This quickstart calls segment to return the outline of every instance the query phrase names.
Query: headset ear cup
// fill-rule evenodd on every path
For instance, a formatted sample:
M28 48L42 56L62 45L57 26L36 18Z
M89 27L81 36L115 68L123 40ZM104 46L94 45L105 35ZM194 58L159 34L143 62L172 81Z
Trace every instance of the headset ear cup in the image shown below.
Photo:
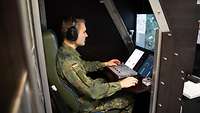
M71 41L76 41L78 36L77 29L76 28L72 26L72 27L67 30L66 34L66 38Z

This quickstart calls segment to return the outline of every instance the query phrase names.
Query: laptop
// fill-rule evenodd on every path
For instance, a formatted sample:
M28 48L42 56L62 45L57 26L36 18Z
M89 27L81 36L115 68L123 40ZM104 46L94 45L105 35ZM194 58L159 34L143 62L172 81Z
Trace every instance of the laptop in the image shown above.
M137 75L137 72L133 70L133 69L140 59L144 53L145 52L138 49L135 49L128 59L125 63L126 64L122 64L115 66L108 67L113 73L117 75L118 79L121 79L126 77L133 76Z

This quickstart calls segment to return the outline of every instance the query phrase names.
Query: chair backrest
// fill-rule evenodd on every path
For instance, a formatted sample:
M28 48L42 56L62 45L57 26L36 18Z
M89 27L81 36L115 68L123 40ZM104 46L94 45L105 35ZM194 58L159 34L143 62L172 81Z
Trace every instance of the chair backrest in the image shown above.
M68 86L63 82L57 74L56 67L56 56L58 45L57 47L56 34L49 30L43 33L43 40L45 55L46 66L48 79L49 85L51 87L56 87L57 91L68 107L71 108L72 111L70 112L74 113L78 112L80 107L79 108L80 103L78 101L78 95Z

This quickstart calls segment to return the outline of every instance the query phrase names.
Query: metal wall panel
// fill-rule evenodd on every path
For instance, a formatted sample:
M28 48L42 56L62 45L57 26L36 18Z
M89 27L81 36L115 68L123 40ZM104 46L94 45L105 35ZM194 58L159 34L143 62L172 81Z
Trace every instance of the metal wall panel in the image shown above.
M172 0L162 1L160 0L160 2L167 20L170 29L170 33L163 33L162 38L161 58L160 67L160 74L158 96L156 113L180 113L181 107L181 100L182 92L183 88L184 78L187 73L191 73L192 71L196 42L198 26L197 9L196 0Z

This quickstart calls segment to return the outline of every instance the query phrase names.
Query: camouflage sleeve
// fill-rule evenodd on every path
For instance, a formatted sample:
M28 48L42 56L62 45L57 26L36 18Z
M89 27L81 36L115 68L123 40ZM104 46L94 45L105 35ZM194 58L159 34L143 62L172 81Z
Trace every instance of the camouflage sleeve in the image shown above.
M71 68L65 68L64 72L65 74L66 79L78 90L87 96L88 96L93 99L101 99L105 97L111 96L112 95L116 92L120 90L121 90L121 86L119 82L104 83L100 82L95 82L95 80L90 79L92 78L87 77L84 71L78 63L76 63L72 65ZM63 66L65 67L68 65Z
M88 61L82 60L82 64L85 68L87 72L91 72L96 71L99 69L101 69L106 66L102 63L104 62L96 61Z

